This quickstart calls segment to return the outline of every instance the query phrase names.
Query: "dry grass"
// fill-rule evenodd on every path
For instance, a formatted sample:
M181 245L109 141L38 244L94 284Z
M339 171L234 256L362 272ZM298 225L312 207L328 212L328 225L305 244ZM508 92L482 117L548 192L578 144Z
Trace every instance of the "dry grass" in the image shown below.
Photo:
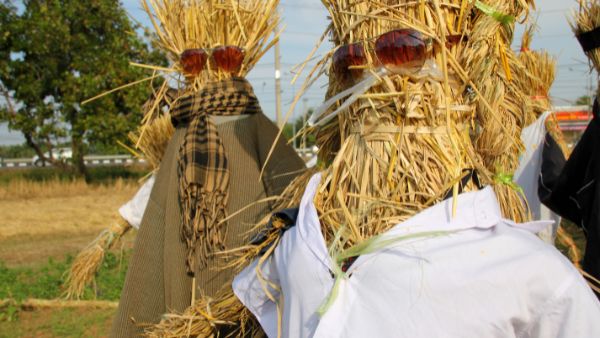
M45 261L50 257L60 257L66 253L79 250L103 229L119 220L117 209L131 197L137 189L137 183L118 180L112 186L96 185L88 185L80 181L65 182L57 181L38 183L23 181L16 181L0 188L0 216L0 259L8 264L29 264L39 261Z
M60 180L53 180L38 182L21 179L17 179L9 182L5 185L0 186L0 201L38 200L58 198L67 198L97 194L102 195L110 193L120 194L124 192L135 191L137 184L133 182L117 179L113 185L89 185L83 180L72 180L68 181Z

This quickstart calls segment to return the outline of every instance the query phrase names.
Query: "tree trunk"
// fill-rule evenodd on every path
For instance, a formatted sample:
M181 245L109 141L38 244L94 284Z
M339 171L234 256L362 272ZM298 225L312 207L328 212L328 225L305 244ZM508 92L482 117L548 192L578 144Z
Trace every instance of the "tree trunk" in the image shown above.
M85 166L84 158L85 152L83 138L79 133L75 132L72 135L72 159L73 163L72 164L74 169L77 176L84 177L88 182L89 177L86 165Z

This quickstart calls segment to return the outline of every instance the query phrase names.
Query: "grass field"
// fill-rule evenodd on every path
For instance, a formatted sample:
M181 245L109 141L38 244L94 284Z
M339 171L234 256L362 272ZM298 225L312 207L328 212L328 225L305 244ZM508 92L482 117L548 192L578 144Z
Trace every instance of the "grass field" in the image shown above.
M117 208L133 196L138 187L137 174L129 178L105 179L89 184L81 180L72 180L45 174L32 178L23 174L8 173L13 177L9 180L0 171L0 300L9 298L22 301L28 298L53 299L62 296L64 275L73 257L83 247L97 236L100 231L118 220ZM24 311L16 306L0 308L0 337L107 337L114 310L76 309L63 309ZM131 250L134 234L128 234L119 250L108 254L94 289L87 290L85 297L91 299L118 301L125 275L128 256Z

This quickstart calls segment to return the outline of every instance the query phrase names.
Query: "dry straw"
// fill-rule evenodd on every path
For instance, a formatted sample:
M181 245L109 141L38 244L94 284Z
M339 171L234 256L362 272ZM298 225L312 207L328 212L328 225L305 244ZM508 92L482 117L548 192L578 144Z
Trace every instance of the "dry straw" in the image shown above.
M554 82L556 74L556 59L547 52L531 50L531 44L535 28L535 25L531 25L525 31L523 36L519 58L521 65L519 72L522 74L515 79L520 90L525 94L526 112L526 125L533 123L544 113L550 110L552 107L549 95L550 88Z
M64 297L68 299L81 299L87 286L93 284L96 275L104 259L106 251L114 247L118 242L132 227L125 221L120 222L102 232L97 238L78 254L66 276L65 282L66 288Z

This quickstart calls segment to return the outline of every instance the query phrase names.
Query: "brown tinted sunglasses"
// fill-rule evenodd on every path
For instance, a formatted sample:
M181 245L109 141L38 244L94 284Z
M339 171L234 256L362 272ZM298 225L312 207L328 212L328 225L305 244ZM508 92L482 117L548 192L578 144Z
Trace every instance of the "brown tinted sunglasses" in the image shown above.
M420 32L412 29L398 29L383 34L375 39L373 50L375 57L375 66L381 66L393 73L401 73L405 71L417 70L422 68L427 59L431 58L433 54L433 39L427 38ZM364 69L351 68L368 65L367 52L364 41L355 43L341 46L334 52L332 68L335 74L340 77L350 76L355 79L362 75ZM446 37L446 42L448 47L461 41L466 39L466 36L460 35L451 35Z
M211 64L213 64L215 68L231 73L236 73L240 71L245 56L245 52L242 48L235 46L221 46L211 49L186 49L180 56L180 62L186 76L196 76L206 69L209 59L212 60Z

